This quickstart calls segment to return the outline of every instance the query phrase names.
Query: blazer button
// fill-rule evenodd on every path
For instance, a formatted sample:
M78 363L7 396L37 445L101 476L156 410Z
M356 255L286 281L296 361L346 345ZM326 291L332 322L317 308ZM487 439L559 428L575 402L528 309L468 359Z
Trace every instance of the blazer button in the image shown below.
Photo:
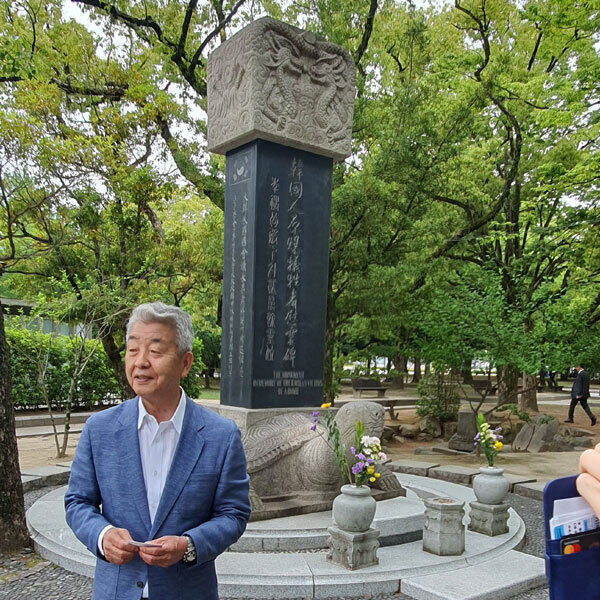
M137 585L138 588L143 588L144 586L144 582L140 581L138 581L136 585Z

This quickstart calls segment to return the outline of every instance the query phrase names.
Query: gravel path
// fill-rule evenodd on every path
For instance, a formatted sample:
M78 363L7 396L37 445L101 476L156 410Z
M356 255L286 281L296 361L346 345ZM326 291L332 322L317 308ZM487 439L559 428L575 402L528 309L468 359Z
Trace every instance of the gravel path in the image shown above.
M0 600L89 600L91 596L91 579L71 573L46 561L30 550L9 556L0 555ZM542 508L541 502L510 493L508 501L523 519L527 530L525 541L521 551L537 556L543 556L544 546ZM512 600L548 600L548 588L541 588L533 591L514 596ZM28 509L37 499L55 488L45 488L29 492L25 496L25 508ZM389 596L378 596L376 600L399 600L409 598L401 594ZM239 598L234 600L247 600Z

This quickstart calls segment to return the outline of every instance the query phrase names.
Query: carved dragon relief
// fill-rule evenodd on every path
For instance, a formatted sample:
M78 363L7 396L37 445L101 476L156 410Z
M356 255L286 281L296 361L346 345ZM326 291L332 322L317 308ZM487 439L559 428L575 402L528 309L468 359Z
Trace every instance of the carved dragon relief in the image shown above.
M279 22L267 17L256 21L226 42L211 55L208 64L209 94L209 148L223 151L236 146L227 146L228 140L247 136L247 141L264 133L266 138L294 145L294 141L312 147L325 150L325 154L338 157L349 155L354 92L354 68L351 58L344 50L317 37L313 34Z

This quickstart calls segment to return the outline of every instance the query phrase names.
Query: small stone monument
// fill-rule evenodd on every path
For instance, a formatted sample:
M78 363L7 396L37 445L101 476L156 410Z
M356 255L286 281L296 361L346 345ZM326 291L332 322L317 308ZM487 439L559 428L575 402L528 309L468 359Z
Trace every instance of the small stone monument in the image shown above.
M329 538L329 550L327 556L327 560L350 570L354 570L379 564L377 553L379 546L380 530L372 528L364 532L350 532L342 530L335 525L328 528Z
M457 417L457 431L451 438L447 444L450 449L466 452L473 452L475 448L474 443L474 438L477 433L476 417L468 401L462 401L460 407Z
M492 505L474 501L470 503L471 510L470 517L469 530L489 536L494 536L509 532L508 523L509 514L508 512L510 505L507 503Z
M423 501L425 505L423 537L423 550L440 556L461 555L465 549L465 527L463 523L464 511L464 504L450 498L425 498Z

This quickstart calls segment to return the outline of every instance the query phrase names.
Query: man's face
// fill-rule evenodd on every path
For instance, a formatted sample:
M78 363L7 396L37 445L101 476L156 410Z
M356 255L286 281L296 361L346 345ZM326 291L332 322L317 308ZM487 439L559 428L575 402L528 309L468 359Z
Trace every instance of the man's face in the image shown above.
M125 367L127 379L133 390L144 399L152 402L169 401L177 397L181 378L186 376L194 359L190 351L181 356L179 355L175 342L175 329L166 323L137 321L130 329L127 344L125 358Z

